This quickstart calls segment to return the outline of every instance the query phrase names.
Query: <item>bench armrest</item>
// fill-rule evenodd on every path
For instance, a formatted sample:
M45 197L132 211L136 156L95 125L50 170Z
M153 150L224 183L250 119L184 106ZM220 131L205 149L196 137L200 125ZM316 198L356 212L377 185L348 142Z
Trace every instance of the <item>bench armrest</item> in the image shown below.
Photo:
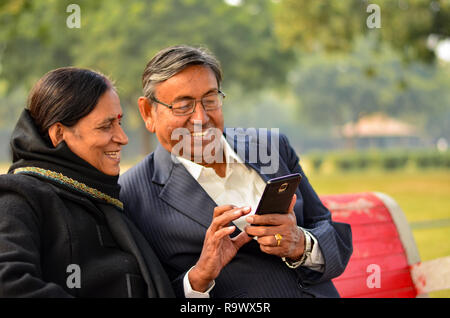
M411 275L417 291L418 295L425 294L429 292L441 290L450 289L450 256L446 256L438 259L422 262L417 263L411 266Z

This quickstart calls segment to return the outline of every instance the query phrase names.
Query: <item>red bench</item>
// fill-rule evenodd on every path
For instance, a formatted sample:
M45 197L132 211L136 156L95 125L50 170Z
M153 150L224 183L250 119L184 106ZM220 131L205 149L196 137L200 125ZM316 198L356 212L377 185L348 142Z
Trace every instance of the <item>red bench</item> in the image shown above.
M320 197L322 201L332 213L332 219L337 222L345 222L351 225L353 237L353 253L344 274L332 280L342 297L363 297L367 298L378 297L394 298L401 297L426 297L428 292L450 288L450 256L422 263L411 231L403 212L393 199L382 193L360 193L356 194L326 195Z

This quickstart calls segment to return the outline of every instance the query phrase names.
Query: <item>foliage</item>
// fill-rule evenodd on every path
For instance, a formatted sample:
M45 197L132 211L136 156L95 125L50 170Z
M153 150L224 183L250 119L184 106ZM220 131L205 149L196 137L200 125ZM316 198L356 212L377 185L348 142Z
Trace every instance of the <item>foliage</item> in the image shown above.
M290 135L293 142L311 147L319 144L329 146L322 140L329 139L333 128L371 112L384 112L412 123L426 135L434 138L443 136L450 140L449 66L421 62L432 60L428 49L423 52L425 40L430 33L447 36L449 27L449 1L399 0L380 0L382 29L368 29L366 23L368 1L243 0L232 6L224 0L76 0L81 9L81 29L71 29L66 26L67 8L72 0L1 0L0 5L0 128L9 131L25 102L26 94L36 80L49 70L68 65L92 68L109 75L116 83L126 114L125 128L134 131L143 127L136 105L136 98L141 95L141 74L148 60L161 48L178 43L207 46L219 57L225 73L224 89L228 94L226 106L227 125L278 127ZM411 59L406 65L401 57ZM141 136L149 137L145 130Z
M281 50L272 28L271 1L247 0L239 7L227 5L223 0L206 1L196 0L156 0L150 1L138 0L122 1L118 0L76 1L81 9L81 29L71 29L66 26L66 20L70 13L66 13L66 7L74 1L64 0L6 0L0 6L0 64L1 68L0 81L6 88L5 93L10 93L18 86L22 85L29 89L38 78L51 69L69 65L93 68L111 76L116 82L122 99L126 105L131 105L136 115L136 99L141 93L141 75L148 60L159 50L167 46L177 44L185 44L206 46L217 55L222 64L225 75L225 87L238 86L250 91L270 86L280 86L284 81L286 72L294 60L294 55L288 50Z
M276 15L276 29L285 47L297 47L303 50L314 51L320 49L331 51L350 52L354 39L371 34L375 34L379 42L388 43L402 53L405 60L412 60L419 59L427 62L434 60L434 52L428 49L427 44L428 36L432 34L442 38L450 37L450 2L446 0L377 0L373 1L363 0L332 1L282 0ZM380 28L368 28L367 21L373 11L368 9L369 4L379 5L381 21Z
M350 54L335 53L331 54L319 53L312 55L300 54L300 64L296 70L291 73L291 80L294 91L300 102L301 112L305 121L314 123L317 129L325 129L342 125L348 122L356 122L360 116L377 112L385 113L404 120L415 125L419 133L428 137L450 136L450 93L448 89L450 85L449 68L417 62L405 66L398 54L387 45L378 46L374 40L370 38L361 38L356 41Z
M323 152L314 152L304 156L301 161L306 166L308 171L315 173L321 173L328 174L338 172L367 171L422 171L425 169L450 169L450 151L441 152L430 150L408 150L396 149L381 151L374 150L366 151L338 151L325 153Z

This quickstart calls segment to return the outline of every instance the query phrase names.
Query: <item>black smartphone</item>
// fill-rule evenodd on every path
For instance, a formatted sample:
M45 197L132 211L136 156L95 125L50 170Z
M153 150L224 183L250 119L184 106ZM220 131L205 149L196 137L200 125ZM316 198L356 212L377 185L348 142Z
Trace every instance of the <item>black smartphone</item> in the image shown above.
M302 176L298 173L288 175L271 179L267 183L255 213L260 215L272 213L287 213L290 203L295 192L298 187L302 177Z

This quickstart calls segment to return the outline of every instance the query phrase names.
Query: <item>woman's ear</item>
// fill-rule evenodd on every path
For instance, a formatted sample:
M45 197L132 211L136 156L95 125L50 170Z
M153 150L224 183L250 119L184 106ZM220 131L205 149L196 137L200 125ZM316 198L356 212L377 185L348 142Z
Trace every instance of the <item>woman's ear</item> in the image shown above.
M138 103L140 114L143 119L147 130L152 133L155 133L155 129L156 111L154 107L152 107L151 103L147 97L142 96L138 98Z
M55 147L64 140L64 131L65 127L60 123L58 122L54 124L48 129L48 134L53 145Z

